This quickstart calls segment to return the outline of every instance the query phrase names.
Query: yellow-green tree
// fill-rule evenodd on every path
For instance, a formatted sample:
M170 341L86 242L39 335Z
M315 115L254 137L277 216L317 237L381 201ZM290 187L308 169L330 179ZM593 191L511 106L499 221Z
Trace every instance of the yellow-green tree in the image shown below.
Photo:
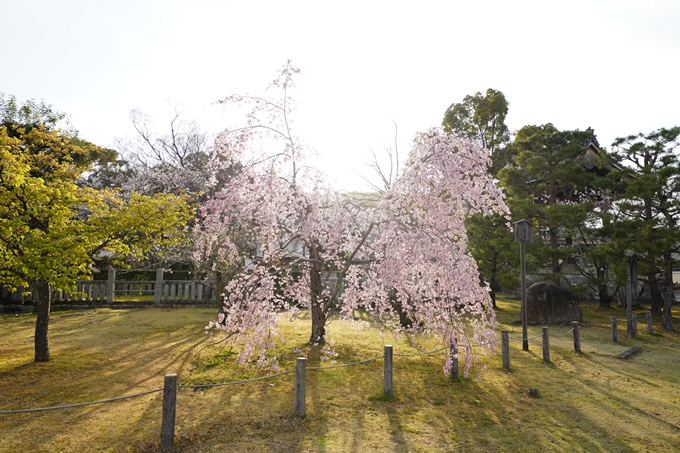
M0 285L9 289L28 288L36 305L35 361L49 361L48 327L53 290L74 291L76 280L89 274L88 266L94 254L103 249L123 257L127 255L143 256L155 246L175 243L182 240L182 227L192 215L192 209L186 197L166 194L147 196L136 194L125 196L110 190L97 190L79 186L78 179L88 171L100 148L77 138L74 134L60 131L41 124L9 124L5 122L0 128Z

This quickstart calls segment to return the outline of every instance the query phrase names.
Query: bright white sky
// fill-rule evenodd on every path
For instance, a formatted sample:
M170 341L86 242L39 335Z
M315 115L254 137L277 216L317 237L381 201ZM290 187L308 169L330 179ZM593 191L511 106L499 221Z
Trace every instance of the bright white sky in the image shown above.
M264 94L265 88L288 58L303 71L294 96L300 105L295 120L296 132L322 156L323 165L339 189L361 189L362 181L354 172L369 174L361 160L394 140L394 122L398 125L400 152L406 152L414 133L440 124L446 108L466 95L492 88L502 91L510 103L507 125L514 131L528 124L554 123L559 129L594 128L601 144L606 147L617 137L680 124L680 0L464 1L328 1L129 0L3 0L0 9L0 38L5 51L0 71L0 91L21 99L42 99L68 114L83 138L113 148L115 138L134 134L127 112L135 107L150 115L162 131L172 114L171 101L184 106L186 119L194 119L211 131L233 125L212 102L234 93Z

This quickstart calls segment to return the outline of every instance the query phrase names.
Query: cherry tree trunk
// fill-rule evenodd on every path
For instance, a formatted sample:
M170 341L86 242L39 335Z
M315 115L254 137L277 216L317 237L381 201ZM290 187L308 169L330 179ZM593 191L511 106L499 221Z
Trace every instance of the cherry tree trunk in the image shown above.
M327 313L324 306L322 294L322 281L321 274L322 268L318 246L319 245L313 244L310 250L310 256L312 263L310 270L310 288L311 304L310 308L312 321L312 331L309 342L311 344L325 344Z
M215 298L218 308L218 313L224 313L225 309L224 304L225 306L225 289L226 283L222 272L216 271L215 274Z
M311 312L312 322L312 331L311 336L309 342L311 344L325 344L325 339L326 329L325 329L327 317L323 310L323 307L321 307L317 304L312 306Z
M51 289L49 283L42 281L33 283L34 290L33 295L35 299L35 306L37 315L34 340L35 350L35 362L46 362L50 360L50 354L48 340L48 329L50 316L51 294Z

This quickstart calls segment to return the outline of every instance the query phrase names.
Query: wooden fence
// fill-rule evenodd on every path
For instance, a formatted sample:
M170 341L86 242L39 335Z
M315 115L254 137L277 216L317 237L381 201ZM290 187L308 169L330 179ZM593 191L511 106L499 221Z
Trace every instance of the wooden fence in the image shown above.
M202 281L186 280L165 280L163 268L156 271L156 279L146 281L116 280L116 269L109 269L107 280L79 280L76 284L76 291L71 294L64 291L57 291L54 295L54 303L80 302L111 303L117 302L116 296L125 296L126 302L137 297L153 296L153 303L157 304L180 303L210 303L215 301L215 292L212 287ZM23 295L28 291L25 287L11 293L2 288L2 299L12 302L19 303L31 300L31 295Z

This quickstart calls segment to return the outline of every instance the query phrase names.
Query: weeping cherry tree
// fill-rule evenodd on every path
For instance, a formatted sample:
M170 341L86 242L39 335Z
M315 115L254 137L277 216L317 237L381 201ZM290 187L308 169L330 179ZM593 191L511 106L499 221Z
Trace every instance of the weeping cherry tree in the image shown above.
M502 195L485 169L489 168L489 152L472 141L434 128L418 135L403 170L383 192L360 197L343 195L332 189L320 172L309 165L304 144L294 135L291 125L292 99L288 96L299 70L288 63L270 87L282 91L281 99L234 95L221 102L250 107L244 126L223 131L215 142L213 179L218 181L220 171L239 162L241 171L202 205L193 233L196 261L210 260L214 268L227 261L241 261L247 264L224 288L222 309L207 329L219 331L226 341L238 348L240 361L276 368L278 363L272 352L282 309L292 316L307 310L311 318L310 344L326 344L326 325L331 315L352 319L358 309L368 311L380 324L418 339L425 335L437 335L446 345L458 342L460 350L465 350L465 374L474 362L472 345L492 340L495 321L487 287L481 286L475 260L468 254L464 219L471 214L508 214ZM451 357L447 359L444 370L451 368Z

